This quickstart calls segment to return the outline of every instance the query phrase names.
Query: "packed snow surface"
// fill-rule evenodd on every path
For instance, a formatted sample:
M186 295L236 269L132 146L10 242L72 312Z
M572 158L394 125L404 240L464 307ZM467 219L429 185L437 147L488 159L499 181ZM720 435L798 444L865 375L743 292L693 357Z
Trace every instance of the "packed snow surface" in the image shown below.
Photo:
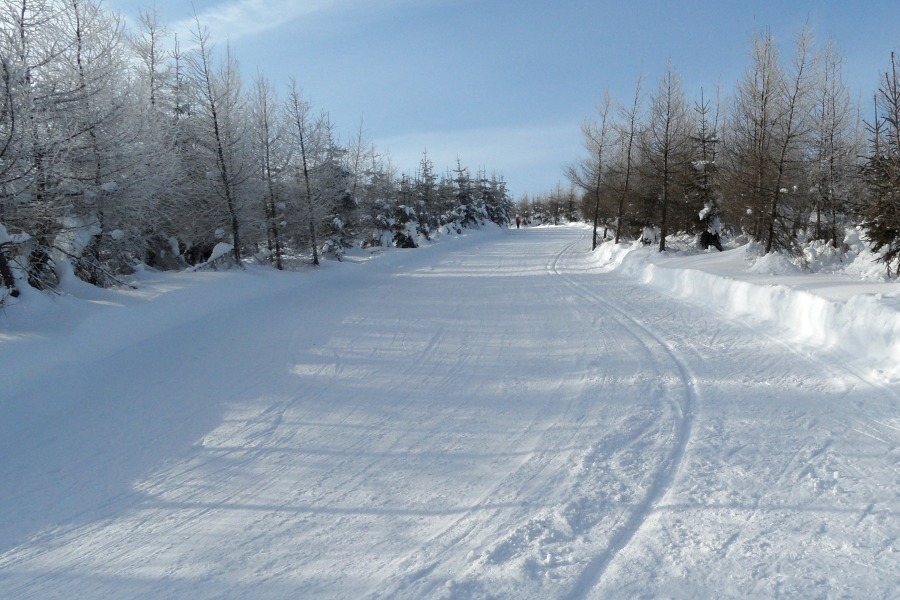
M898 286L853 275L850 269L809 275L738 248L721 253L669 252L609 245L591 253L589 229L572 226L473 233L422 248L325 263L317 272L283 273L261 268L225 272L141 273L132 290L102 291L73 283L64 297L28 291L0 315L0 593L6 599L193 598L419 598L806 597L895 598L900 587L900 416Z

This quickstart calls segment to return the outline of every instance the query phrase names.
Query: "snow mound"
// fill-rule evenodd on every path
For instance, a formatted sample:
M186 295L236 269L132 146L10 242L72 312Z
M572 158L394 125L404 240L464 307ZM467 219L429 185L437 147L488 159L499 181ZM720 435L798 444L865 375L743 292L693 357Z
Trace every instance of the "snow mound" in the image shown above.
M756 259L748 270L748 272L764 275L782 275L799 273L800 269L786 257L780 254L770 253L762 256Z
M613 270L677 297L738 318L774 337L784 338L794 343L845 354L852 365L881 379L900 381L900 283L886 280L883 267L852 231L845 242L851 249L845 253L834 252L823 245L809 247L805 251L808 267L805 271L782 255L773 253L759 257L751 244L720 252L702 252L660 253L645 246L606 243L594 252L596 264L607 270Z

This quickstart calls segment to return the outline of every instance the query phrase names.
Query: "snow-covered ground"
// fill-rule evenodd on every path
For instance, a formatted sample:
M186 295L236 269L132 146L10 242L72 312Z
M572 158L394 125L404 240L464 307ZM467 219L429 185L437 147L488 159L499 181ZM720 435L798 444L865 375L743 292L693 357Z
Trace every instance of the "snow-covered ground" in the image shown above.
M863 263L805 273L746 251L658 253L609 245L591 253L589 230L574 226L472 233L417 250L386 252L370 260L328 262L316 273L281 273L254 267L244 272L141 274L135 290L101 291L73 284L68 296L48 297L27 290L19 304L0 313L0 593L3 598L410 598L813 597L896 598L900 582L900 329L898 284L873 281Z

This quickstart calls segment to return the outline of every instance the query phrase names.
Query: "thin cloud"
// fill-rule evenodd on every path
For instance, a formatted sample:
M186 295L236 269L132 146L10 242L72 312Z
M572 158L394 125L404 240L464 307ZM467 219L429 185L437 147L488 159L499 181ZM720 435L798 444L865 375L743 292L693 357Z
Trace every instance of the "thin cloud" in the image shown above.
M229 40L233 41L271 31L303 19L326 16L330 13L343 12L351 10L372 9L371 3L366 0L230 0L205 9L197 15L182 19L172 25L172 29L181 37L188 37L188 33L196 30L198 19L202 28L207 28L213 41ZM385 10L399 5L413 3L415 0L389 0L378 3L378 10Z
M197 19L202 27L208 28L213 38L235 40L278 28L299 18L324 11L338 3L338 0L309 0L302 2L287 0L233 0L208 8L197 14ZM174 23L172 28L180 37L188 32L196 30L196 19L192 16Z

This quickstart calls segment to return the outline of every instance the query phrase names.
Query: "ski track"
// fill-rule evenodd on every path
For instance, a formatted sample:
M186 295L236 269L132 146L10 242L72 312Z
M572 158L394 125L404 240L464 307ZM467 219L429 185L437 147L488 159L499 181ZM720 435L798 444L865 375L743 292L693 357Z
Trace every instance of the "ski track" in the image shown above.
M0 474L6 483L28 468L28 488L0 490L0 500L35 529L0 549L0 596L14 600L56 598L462 598L749 597L891 597L900 581L896 557L900 549L900 397L895 389L847 366L838 352L798 347L763 327L749 326L596 268L590 261L588 229L570 227L515 230L446 248L394 254L392 266L351 267L353 273L322 273L310 288L286 284L256 300L252 294L200 318L114 349L112 367L103 351L84 365L87 380L111 380L109 385L73 382L72 407L92 395L114 394L119 404L86 404L85 421L50 420ZM80 441L157 415L165 423L196 419L171 440L172 449L144 456L125 439L87 444L86 463L66 462L76 472L61 474L53 452L79 453ZM68 510L65 496L102 483L89 497ZM139 443L167 444L165 425L159 425ZM67 486L31 508L42 486ZM124 478L108 482L91 472L96 467ZM195 364L198 344L207 352L206 361ZM158 415L144 406L162 397ZM22 390L42 389L23 378ZM166 363L144 369L164 353Z
M597 303L616 313L617 319L629 334L649 349L654 346L661 348L678 371L684 390L683 396L678 400L672 400L674 409L673 439L671 452L661 463L653 480L648 486L644 497L613 535L608 548L593 558L578 579L569 598L573 599L582 598L599 582L608 565L642 528L655 507L664 497L674 482L681 466L690 437L699 393L696 378L684 362L678 356L670 344L656 335L648 328L616 306L564 274L559 267L560 260L584 239L580 239L566 246L555 258L549 270L554 274L561 277L576 293L587 301Z
M685 502L699 482L709 497L721 493L698 475L714 457L707 445L712 441L727 448L721 465L734 469L751 447L718 432L719 439L708 437L692 445L678 494L657 504L635 548L627 548L611 582L599 582L587 597L650 596L694 597L707 594L722 597L841 597L894 598L897 574L875 563L890 564L880 557L884 550L896 552L898 521L890 516L898 494L877 489L888 481L886 490L897 489L897 435L873 436L883 447L870 449L878 459L877 471L861 471L848 422L880 423L879 419L858 420L854 414L893 414L900 406L900 397L893 388L854 369L838 350L824 351L786 341L764 327L733 321L728 325L744 331L744 339L755 338L777 352L752 356L753 368L739 377L745 385L770 389L783 398L771 407L786 419L776 427L787 434L774 456L761 453L757 485L746 504L717 503L706 499ZM679 339L686 363L701 364L721 350L729 351L716 329L703 323L709 340L696 336ZM700 400L705 430L721 427L721 416L715 415L722 391L715 392L716 401ZM708 553L722 558L718 578L696 568L697 557L687 553L691 550L697 555ZM845 527L848 520L864 542L835 539L830 530ZM691 532L691 512L709 512L708 531ZM876 511L879 519L873 529L859 526ZM655 321L654 328L666 329L667 314ZM799 409L791 410L792 394L800 394ZM728 381L728 361L724 361L720 382ZM773 440L758 437L766 446L773 446ZM747 394L751 408L758 399ZM849 518L843 524L839 516L846 512ZM812 482L812 494L802 489ZM730 317L718 313L724 324ZM835 515L822 521L820 515ZM682 302L668 295L671 302Z

